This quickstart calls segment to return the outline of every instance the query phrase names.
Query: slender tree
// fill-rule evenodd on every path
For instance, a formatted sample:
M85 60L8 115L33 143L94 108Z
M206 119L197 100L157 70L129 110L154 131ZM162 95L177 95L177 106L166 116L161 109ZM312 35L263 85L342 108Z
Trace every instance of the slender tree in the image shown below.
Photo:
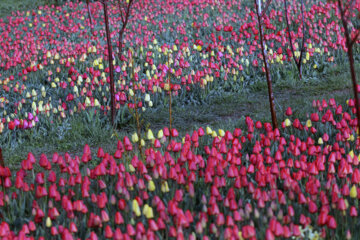
M360 114L359 99L357 91L357 84L355 68L354 62L353 51L353 47L355 43L359 40L360 28L355 29L354 34L351 34L351 29L350 31L349 26L350 18L352 13L351 11L355 9L354 5L356 4L356 0L348 0L344 1L340 0L337 0L337 4L341 19L344 30L345 40L345 44L347 49L347 53L350 67L351 78L353 87L353 91L355 100L356 113L358 126L358 130L360 130Z
M91 28L92 26L92 22L93 24L92 17L90 9L90 0L86 0L87 7L89 20L90 22Z
M302 34L302 41L300 51L300 56L297 58L295 55L294 46L292 41L290 27L287 10L287 0L284 0L284 11L287 28L288 34L289 43L293 59L297 67L299 75L300 81L302 78L302 60L303 54L305 50L305 31L304 12L304 5L303 0L301 0L301 10L300 8L301 14Z
M109 22L107 6L110 1L108 0L99 0L103 5L105 25L106 34L109 59L110 81L111 106L111 119L112 125L114 125L116 112L115 105L115 95L114 74L113 57L111 41L111 37L109 29ZM122 56L123 36L131 14L131 9L135 0L117 0L117 2L119 9L122 25L119 32L119 59L121 62ZM89 5L89 0L87 0L88 10L90 20L92 23L92 18Z
M121 62L123 39L125 30L130 18L131 14L131 9L135 0L126 0L128 1L121 0L117 0L119 9L121 22L122 24L119 32L119 36L118 41L119 41L118 46L119 51L118 55Z
M269 6L271 2L271 0L266 0L263 10L261 10L261 1L263 0L254 0L258 22L261 50L265 68L266 80L267 80L268 92L270 107L271 116L272 120L272 125L274 129L278 128L278 126L275 108L274 100L274 96L272 88L272 82L271 78L270 71L267 59L267 55L263 38L263 36L262 19Z
M105 23L105 27L107 40L109 68L110 74L110 84L111 104L111 121L112 125L114 125L115 119L115 95L114 76L113 57L112 51L111 38L109 28L109 24L107 8L107 0L104 0L102 1L103 5L104 15Z

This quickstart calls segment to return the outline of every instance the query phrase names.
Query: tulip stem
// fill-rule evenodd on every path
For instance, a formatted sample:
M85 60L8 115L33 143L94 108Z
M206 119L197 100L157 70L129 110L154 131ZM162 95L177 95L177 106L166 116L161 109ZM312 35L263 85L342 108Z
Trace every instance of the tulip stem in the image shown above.
M134 60L132 55L132 61L131 59L132 65L132 80L134 91L133 99L135 106L135 117L136 121L137 133L139 139L138 143L138 147L140 152L141 157L144 159L143 152L142 153L141 138L141 127L140 116L139 116L137 100L135 92L135 75Z
M169 137L169 141L171 141L171 137L172 123L172 100L171 83L171 78L170 73L171 75L170 62L170 58L168 55L168 60L169 68L168 83L169 91L168 89L169 97L169 129L170 133Z

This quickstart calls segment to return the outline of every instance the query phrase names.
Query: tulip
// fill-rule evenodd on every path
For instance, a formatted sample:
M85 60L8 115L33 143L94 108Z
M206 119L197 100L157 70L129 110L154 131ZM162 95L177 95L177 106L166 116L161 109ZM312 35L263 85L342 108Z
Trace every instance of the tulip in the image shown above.
M135 214L137 217L141 216L141 213L139 205L137 200L134 199L132 202L132 209Z
M152 191L150 192L155 191L156 188L154 183L151 179L148 183L148 187L149 191Z
M147 138L148 140L152 140L155 139L152 131L151 130L150 128L147 133Z
M139 141L139 138L137 134L138 133L134 133L131 138L133 140L131 141L135 143Z
M291 126L291 122L288 118L286 119L285 120L285 126L287 127Z
M165 180L163 183L162 181L161 187L161 191L165 193L166 193L170 191L168 184Z
M212 131L210 127L207 126L206 129L206 133L207 135L211 135L213 131Z
M350 193L350 197L353 198L357 198L357 189L355 185L354 184L351 188Z
M52 226L52 222L49 216L48 218L47 216L46 221L46 227L50 228Z
M154 217L153 213L153 209L147 204L145 204L143 209L143 213L146 218L149 219Z

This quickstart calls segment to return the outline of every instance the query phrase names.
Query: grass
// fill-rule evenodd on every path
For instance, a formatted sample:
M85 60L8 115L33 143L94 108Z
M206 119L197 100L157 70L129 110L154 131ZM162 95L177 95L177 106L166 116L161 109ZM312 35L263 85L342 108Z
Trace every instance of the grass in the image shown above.
M50 154L54 152L64 153L81 154L84 145L89 144L95 152L98 147L102 147L107 151L111 153L115 151L117 138L121 139L125 134L129 135L135 131L134 124L130 123L114 131L110 125L97 116L90 113L82 113L69 118L62 122L45 124L35 133L31 130L25 133L18 145L3 149L6 163L14 169L20 161L26 158L28 152L32 151L36 157L42 153ZM209 126L214 129L232 129L236 127L245 127L244 117L249 115L255 120L271 122L266 85L265 81L258 81L249 89L236 92L219 92L215 95L207 97L200 105L175 103L173 107L173 126L178 129L181 135L191 131L201 126ZM301 82L297 79L293 82L285 79L278 79L274 85L275 103L279 122L284 120L286 108L290 106L293 110L294 116L302 120L308 119L308 114L312 112L312 101L318 99L326 99L333 98L342 104L353 95L347 65L335 67L328 73L311 80ZM145 112L142 116L144 120L144 126L147 125L154 131L168 125L168 105L163 105Z
M51 1L47 0L38 0L34 1L28 0L1 0L0 9L0 16L1 18L4 17L11 15L11 12L19 10L20 11L25 11L30 9L34 9L38 7L39 6L47 4Z

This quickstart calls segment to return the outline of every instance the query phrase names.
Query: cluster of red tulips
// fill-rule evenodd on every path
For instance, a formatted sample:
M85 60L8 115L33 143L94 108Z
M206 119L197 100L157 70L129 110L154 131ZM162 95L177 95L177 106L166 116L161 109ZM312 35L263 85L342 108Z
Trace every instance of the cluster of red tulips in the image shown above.
M126 137L118 141L113 153L107 153L101 148L92 151L87 144L81 156L63 155L55 153L51 156L43 155L36 157L31 153L21 163L21 169L12 172L7 168L0 168L1 183L3 187L0 193L0 238L5 239L160 239L166 238L183 239L272 239L281 238L318 239L336 236L340 239L359 238L358 223L358 202L360 198L360 177L358 149L359 141L355 132L357 120L354 116L354 101L350 99L344 107L332 99L313 102L314 111L305 123L293 118L291 108L286 109L287 118L280 129L273 129L270 123L255 122L248 116L245 120L247 128L228 131L201 127L181 138L175 129L164 128L155 136L150 129L146 134L143 156L138 154L138 145Z

